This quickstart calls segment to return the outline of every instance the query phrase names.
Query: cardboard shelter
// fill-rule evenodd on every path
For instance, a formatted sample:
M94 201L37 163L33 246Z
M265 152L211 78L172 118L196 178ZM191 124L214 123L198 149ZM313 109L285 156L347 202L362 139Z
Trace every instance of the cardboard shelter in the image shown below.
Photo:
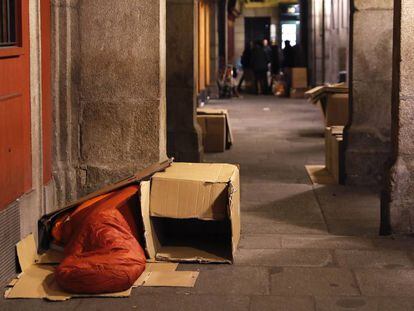
M199 272L189 271L176 271L177 266L174 262L231 263L240 239L240 192L239 171L237 166L228 164L206 164L172 163L172 159L155 165L124 180L97 191L53 213L46 215L39 220L39 238L43 239L38 248L44 252L41 256L37 254L33 235L23 240L17 245L18 257L22 270L19 278L12 281L4 295L6 299L23 298L42 298L58 301L66 300L75 297L128 297L131 293L131 289L123 292L98 295L76 295L60 290L53 275L55 267L63 258L62 254L50 248L51 242L51 229L55 220L64 213L73 211L76 207L90 199L136 183L140 184L139 214L145 230L143 239L148 261L146 268L133 287L142 286L159 286L194 287Z
M228 164L184 163L175 163L164 172L156 173L150 182L142 182L141 187L141 200L142 214L144 223L146 248L150 259L164 261L220 263L231 263L240 239L240 191L239 170L237 166Z
M228 112L226 109L198 108L197 111L197 121L201 128L202 132L204 151L208 153L211 152L223 152L227 149L230 149L233 143L233 136Z
M62 215L75 209L81 204L93 198L116 190L132 184L139 184L141 181L150 179L152 175L159 171L164 170L171 165L174 159L169 159L161 163L154 164L147 168L131 176L113 184L104 187L69 204L58 210L43 216L38 222L38 228L39 242L38 249L39 253L43 253L50 248L51 238L51 232L54 221Z
M325 165L306 165L305 168L313 184L343 184L344 180L344 161L345 163L344 155L343 136L344 126L334 126L332 127L326 127L325 132Z

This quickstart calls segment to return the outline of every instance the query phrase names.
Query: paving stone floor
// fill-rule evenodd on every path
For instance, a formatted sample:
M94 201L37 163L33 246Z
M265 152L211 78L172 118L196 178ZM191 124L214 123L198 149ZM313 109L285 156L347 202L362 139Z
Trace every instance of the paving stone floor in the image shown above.
M406 237L392 237L382 238L378 236L379 216L379 199L377 193L371 189L336 186L315 186L311 184L304 168L304 164L319 164L324 162L323 126L318 108L302 100L277 99L273 97L245 97L245 99L210 102L211 107L224 107L229 109L235 138L234 148L224 153L207 155L206 160L210 162L228 162L241 164L242 198L242 238L235 265L179 265L181 270L200 270L200 276L194 289L165 288L137 288L129 299L76 299L61 303L52 303L38 300L0 301L0 310L205 310L281 310L285 311L318 310L322 311L349 310L376 310L381 311L414 310L414 239Z

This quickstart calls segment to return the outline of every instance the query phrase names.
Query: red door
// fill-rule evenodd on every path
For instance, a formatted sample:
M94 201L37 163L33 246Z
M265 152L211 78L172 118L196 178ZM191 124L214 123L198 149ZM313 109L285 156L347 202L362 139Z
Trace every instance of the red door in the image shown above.
M23 194L31 189L32 185L31 162L31 122L30 117L29 42L29 27L28 0L0 0L0 117L0 209L4 208Z

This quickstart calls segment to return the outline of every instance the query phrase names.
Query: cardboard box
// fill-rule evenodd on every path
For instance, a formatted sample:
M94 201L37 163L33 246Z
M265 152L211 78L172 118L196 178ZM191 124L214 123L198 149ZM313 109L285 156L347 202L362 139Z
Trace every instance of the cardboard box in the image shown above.
M344 126L325 127L325 165L306 165L305 167L311 180L315 184L344 184L344 153L343 138Z
M347 126L349 119L349 94L331 94L327 96L326 117L326 126Z
M292 88L290 91L290 98L298 99L302 99L305 98L305 92L308 90L305 88Z
M208 108L202 107L204 108L198 108L197 111L197 116L225 116L226 128L226 149L230 149L232 145L234 140L231 127L231 124L228 111L225 109L218 109ZM202 124L199 125L203 128ZM207 128L205 132L207 133ZM210 151L213 152L215 151Z
M334 126L332 127L327 127L325 131L325 142L326 168L333 178L337 184L342 184L344 177L344 157L343 136L344 126Z
M228 164L208 164L175 163L164 172L155 174L150 181L141 183L141 208L145 231L146 249L150 259L164 261L222 263L231 263L240 239L240 193L239 170L237 166Z
M224 152L226 149L226 135L227 137L226 128L226 119L225 115L198 115L197 120L202 130L202 137L204 149L205 153L220 152Z
M337 83L339 84L334 84L318 86L309 90L305 93L305 95L311 102L315 104L320 101L325 99L329 94L348 94L349 90L348 86L344 83Z
M292 88L297 89L305 89L308 87L307 72L307 68L305 67L295 67L297 68L292 68Z
M325 130L325 165L326 169L330 172L332 169L331 164L332 166L332 162L331 155L332 157L331 146L331 141L332 143L331 134L331 127L326 127Z

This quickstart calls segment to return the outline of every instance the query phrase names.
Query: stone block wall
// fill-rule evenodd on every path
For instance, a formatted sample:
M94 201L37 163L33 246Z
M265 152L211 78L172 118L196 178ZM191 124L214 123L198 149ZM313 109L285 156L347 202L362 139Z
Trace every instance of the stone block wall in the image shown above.
M393 87L392 98L392 133L391 137L392 143L392 151L389 162L390 166L388 171L386 187L383 192L382 203L382 233L387 234L391 233L410 234L414 233L414 110L414 84L413 80L414 70L413 50L414 48L414 3L410 0L395 0L394 29Z
M347 132L346 141L346 184L380 186L383 180L385 163L390 152L391 108L392 47L393 33L393 0L355 0L354 5L351 59L351 75L350 79L351 95L351 108L352 114L351 123Z
M156 162L164 159L166 155L165 57L165 24L166 14L165 1L123 0L73 1L56 1L54 7L54 66L58 75L54 86L55 122L55 176L58 186L59 202L63 202L99 188L103 185L129 175Z

